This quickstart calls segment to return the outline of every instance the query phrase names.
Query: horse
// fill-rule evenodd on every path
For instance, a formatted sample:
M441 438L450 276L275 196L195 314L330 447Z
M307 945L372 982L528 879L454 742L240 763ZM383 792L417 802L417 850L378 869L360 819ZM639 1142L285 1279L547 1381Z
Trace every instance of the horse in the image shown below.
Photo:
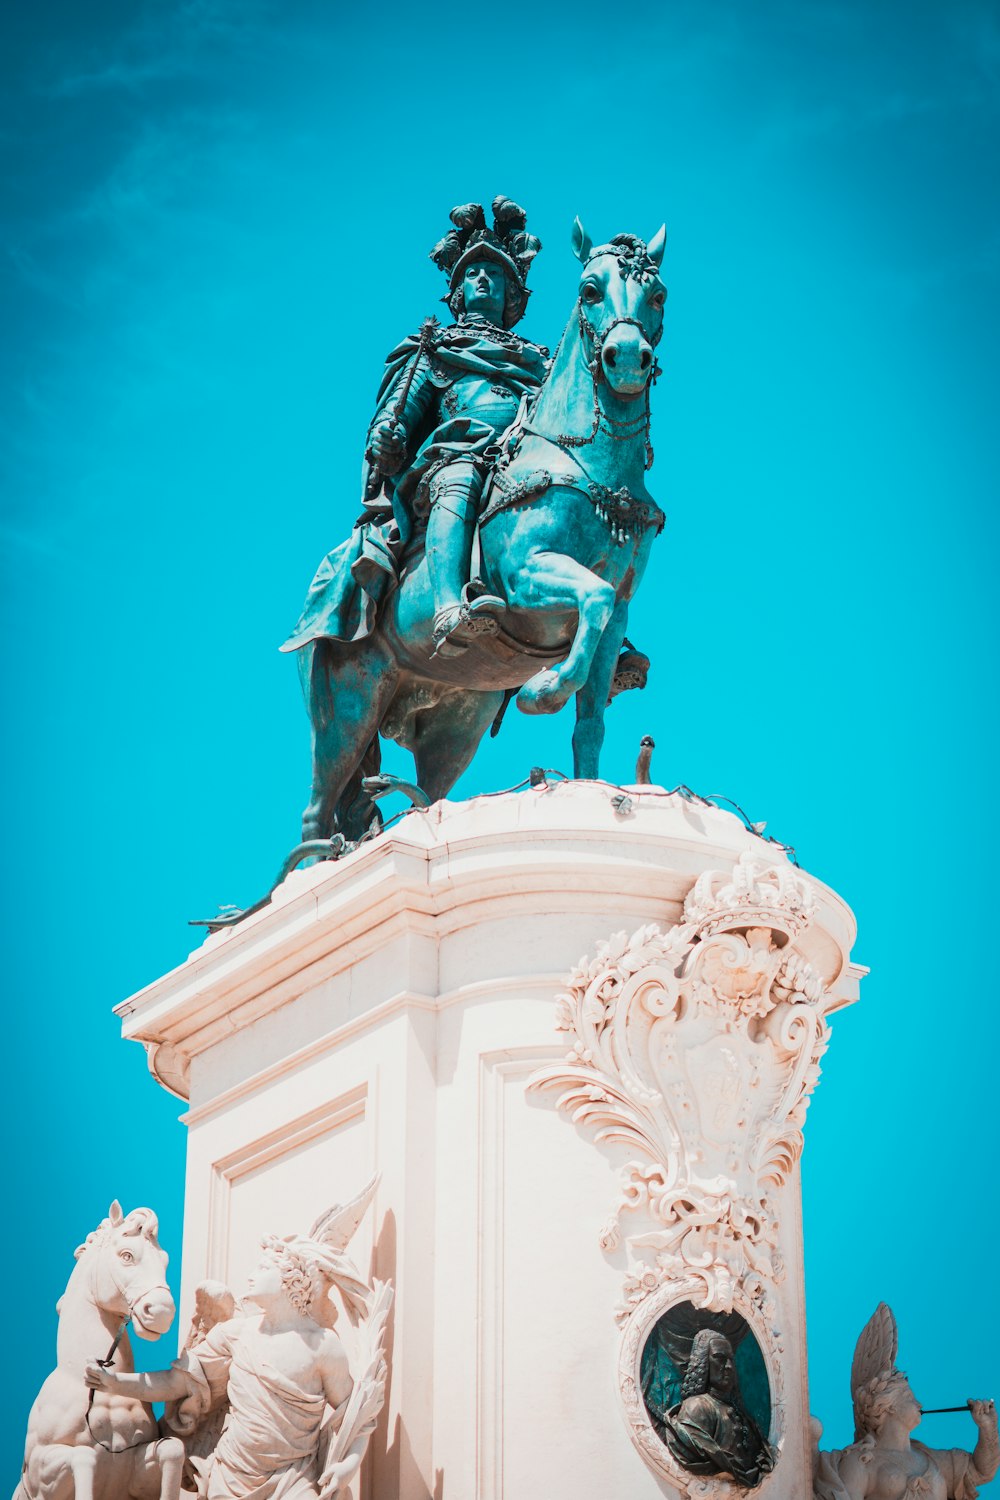
M513 695L525 714L555 713L575 696L577 715L573 738L574 776L597 777L607 703L625 635L630 602L640 582L664 515L646 489L645 474L651 463L649 391L658 369L654 351L661 335L666 292L659 275L666 237L662 227L648 245L634 235L620 235L596 248L577 218L572 248L584 267L571 314L542 387L501 440L484 492L472 572L478 586L507 603L502 615L483 616L483 629L458 656L435 653L433 592L421 540L407 557L401 581L384 602L371 634L349 642L322 638L300 648L300 672L312 729L313 788L303 819L303 840L361 836L377 813L364 780L379 770L379 734L413 751L417 782L432 802L446 795L470 763L480 740Z
M125 1216L115 1200L108 1215L75 1251L77 1262L58 1306L57 1366L44 1383L30 1411L23 1471L13 1500L178 1500L185 1453L183 1441L174 1435L161 1440L151 1406L131 1398L90 1392L83 1379L86 1364L105 1358L116 1371L132 1372L134 1364L126 1327L129 1321L139 1337L155 1341L171 1327L176 1307L164 1277L168 1256L159 1246L157 1217L149 1208L137 1208Z

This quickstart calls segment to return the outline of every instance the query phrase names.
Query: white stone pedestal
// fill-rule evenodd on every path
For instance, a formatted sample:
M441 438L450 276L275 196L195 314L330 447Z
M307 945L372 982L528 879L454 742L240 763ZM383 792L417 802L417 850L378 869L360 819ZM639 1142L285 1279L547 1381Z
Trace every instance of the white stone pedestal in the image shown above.
M417 811L352 856L291 875L268 908L208 940L185 963L119 1007L125 1036L145 1043L155 1077L190 1101L181 1328L197 1281L211 1275L241 1289L262 1233L305 1230L321 1209L354 1193L378 1169L378 1195L352 1247L360 1266L396 1283L389 1398L361 1477L361 1492L386 1500L636 1500L689 1493L734 1493L733 1485L689 1484L664 1462L628 1374L640 1327L671 1301L673 1281L693 1298L704 1293L651 1197L623 1210L603 1249L599 1237L622 1199L622 1179L652 1159L627 1138L595 1141L601 1121L573 1122L558 1106L571 1034L556 1032L557 998L574 966L614 935L656 923L660 951L640 954L641 991L624 1045L639 1073L652 1055L643 1108L656 1114L657 1049L648 1034L685 936L702 968L673 995L675 1043L711 1061L666 1088L679 1118L702 1109L669 1170L699 1191L739 1200L710 1254L740 1285L717 1294L747 1313L769 1364L781 1458L757 1493L768 1500L801 1500L809 1492L805 1338L796 1133L815 1071L794 1028L855 998L860 971L849 963L853 916L838 896L806 875L788 885L789 861L727 814L648 787L631 791L631 810L615 811L617 789L598 782L560 784ZM736 1222L747 1189L747 1104L786 1136L786 1160L763 1185L772 1218L757 1240ZM768 1020L737 954L741 941L771 978L792 951L801 957L773 983L792 998ZM771 870L756 886L724 890L742 854ZM671 935L698 877L708 871L698 921ZM760 1298L741 1258L766 1265ZM660 1235L659 1248L631 1244L641 1230ZM709 1158L699 1158L698 1138L707 1130ZM733 951L711 960L712 939ZM631 1319L615 1321L630 1294ZM576 1064L595 1068L578 1046Z

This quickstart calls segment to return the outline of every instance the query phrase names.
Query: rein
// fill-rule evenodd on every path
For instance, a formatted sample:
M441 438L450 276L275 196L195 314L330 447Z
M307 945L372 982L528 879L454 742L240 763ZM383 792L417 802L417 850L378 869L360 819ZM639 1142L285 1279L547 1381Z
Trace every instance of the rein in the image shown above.
M587 361L592 381L594 416L590 432L585 435L560 433L552 436L539 431L523 420L521 426L522 431L566 449L588 446L594 442L603 421L607 435L614 441L632 440L642 433L645 445L645 470L649 470L655 460L649 436L651 422L650 391L660 372L656 358L644 389L643 409L638 417L617 419L601 409L599 394L601 380L603 347L611 333L619 326L633 326L655 349L662 336L662 326L651 336L636 318L616 317L602 330L595 329L584 314L582 298L577 303L577 316L581 345L592 345L592 355Z
M504 472L523 436L532 436L566 452L583 477L590 498L599 516L608 524L614 537L622 544L635 529L645 529L658 522L658 534L665 520L659 507L632 495L625 487L614 491L594 480L573 449L593 444L603 420L607 435L614 441L634 440L642 433L645 444L645 470L651 467L655 456L650 442L650 388L660 371L656 360L645 386L643 411L637 418L615 419L601 408L599 396L603 345L614 329L621 325L634 326L655 347L662 335L662 327L651 337L636 318L615 317L602 331L594 328L584 315L582 300L578 300L577 311L581 344L592 343L593 355L587 362L593 384L594 420L590 433L584 436L560 433L553 436L539 430L529 423L525 402L506 446L505 459L494 469L492 479L504 497L488 504L480 518L480 527L502 512L538 497L554 484L574 487L572 479L540 470L515 484L508 484Z
M127 1310L125 1316L120 1324L105 1358L94 1361L101 1368L108 1371L111 1367L118 1348L132 1319L134 1307L138 1297L130 1301L112 1272L111 1278L116 1289L125 1301ZM119 1454L146 1446L157 1439L144 1438L117 1449L96 1436L91 1423L91 1413L97 1391L95 1387L91 1387L85 1415L86 1424L92 1440L96 1446L111 1454ZM170 1293L166 1283L160 1283L144 1289L138 1296L145 1297L152 1291L162 1288Z

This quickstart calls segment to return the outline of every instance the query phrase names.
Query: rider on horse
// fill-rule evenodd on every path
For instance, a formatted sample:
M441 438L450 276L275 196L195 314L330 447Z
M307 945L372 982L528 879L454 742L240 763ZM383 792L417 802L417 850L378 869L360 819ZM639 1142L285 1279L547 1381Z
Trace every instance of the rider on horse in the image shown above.
M481 204L457 206L450 215L454 227L431 251L431 258L449 278L448 306L456 321L446 328L429 319L419 335L407 339L389 355L366 445L365 509L349 540L325 558L312 584L301 619L283 650L293 650L321 636L352 640L369 634L388 584L396 580L411 539L422 531L434 601L434 642L440 655L459 655L478 632L496 627L489 616L504 609L504 600L470 590L471 551L484 482L498 438L516 418L522 398L536 392L545 376L548 351L511 331L522 316L529 296L525 277L541 242L525 230L526 212L510 200L499 196L492 204L494 226L490 230Z

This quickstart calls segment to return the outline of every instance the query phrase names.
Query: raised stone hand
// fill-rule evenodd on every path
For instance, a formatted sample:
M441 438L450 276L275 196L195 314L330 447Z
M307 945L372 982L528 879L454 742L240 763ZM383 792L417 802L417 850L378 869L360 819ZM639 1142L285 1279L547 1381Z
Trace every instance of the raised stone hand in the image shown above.
M998 1415L995 1403L992 1399L982 1400L967 1398L970 1412L974 1421L982 1433L996 1436L998 1432Z
M391 475L397 472L405 460L407 435L402 423L387 421L377 425L372 432L370 446L375 464L382 473Z

